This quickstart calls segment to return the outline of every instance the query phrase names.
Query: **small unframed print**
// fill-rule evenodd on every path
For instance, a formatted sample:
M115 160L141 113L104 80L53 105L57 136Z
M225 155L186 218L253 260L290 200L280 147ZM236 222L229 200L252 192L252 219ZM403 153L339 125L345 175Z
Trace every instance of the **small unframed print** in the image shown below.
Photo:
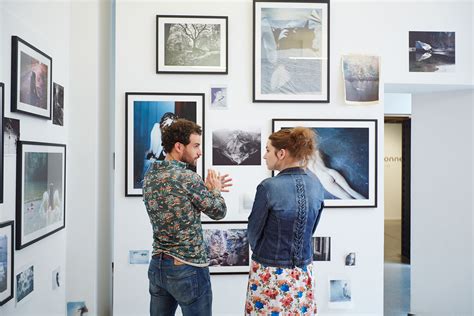
M53 124L63 126L64 124L64 87L54 82L53 87Z
M212 136L213 158L213 165L261 165L261 131L258 129L250 130L232 129L221 129L213 131Z
M129 253L129 263L132 264L148 264L150 260L150 254L149 250L130 250Z
M20 121L16 119L9 118L3 117L4 133L4 152L5 156L13 155L17 155L17 144L19 140L20 136Z
M23 300L34 291L34 266L32 265L27 268L18 274L16 276L16 302L18 303L22 301Z
M345 100L346 104L373 104L379 102L379 88L380 66L379 56L357 55L346 55L342 57L342 66L344 82Z
M313 237L313 261L330 261L331 259L331 237Z
M352 252L348 254L345 259L345 265L348 266L355 266L356 264L356 254L353 252Z
M55 290L56 290L61 287L62 280L61 277L60 271L60 267L57 267L56 269L52 271L52 289Z
M88 309L85 303L86 302L67 302L67 316L83 316L88 315Z
M351 288L351 281L346 279L345 280L335 279L330 279L330 297L328 307L335 308L347 308L352 307L353 302Z
M414 31L409 31L409 72L455 72L455 57L456 53L455 46L455 32L436 32Z
M229 108L228 103L227 87L223 86L214 86L210 88L210 108L213 109L227 109Z

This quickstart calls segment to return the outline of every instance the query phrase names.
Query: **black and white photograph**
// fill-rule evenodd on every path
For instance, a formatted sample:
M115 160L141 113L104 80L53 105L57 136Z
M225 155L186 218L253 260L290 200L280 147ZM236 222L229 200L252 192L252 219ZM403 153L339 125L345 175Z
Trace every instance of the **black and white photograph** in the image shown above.
M5 156L11 156L17 154L17 144L20 138L20 120L5 117L3 118L4 134L3 138L4 142L4 152Z
M53 124L61 126L65 125L64 124L64 87L54 82L53 87Z
M19 112L48 119L51 119L52 66L52 58L31 44L16 36L12 36L12 63L11 82L12 86L11 101L11 112Z
M356 264L356 254L354 252L350 252L352 253L347 254L345 258L345 265L348 266L355 266Z
M16 302L18 303L22 301L29 295L34 291L34 267L35 266L31 265L16 275Z
M342 55L342 67L344 83L345 101L348 104L374 104L379 102L379 89L380 67L379 56L359 55Z
M331 259L331 237L313 237L312 239L313 253L313 261L330 261Z
M409 34L409 72L455 72L456 51L455 50L456 45L455 32L444 32L410 31Z
M261 132L259 128L243 130L241 129L220 129L212 131L213 165L261 165Z
M329 282L330 289L329 302L328 307L333 308L348 308L352 307L353 301L351 287L351 281L347 279L330 279Z
M16 227L17 231L16 246L17 250L24 248L64 228L65 228L65 206L66 162L66 145L34 142L20 141L19 146L17 160L17 180L21 182L17 185L16 220Z
M317 148L312 159L308 162L308 168L317 176L324 188L324 199L325 207L377 207L377 121L360 119L347 120L327 119L273 119L273 131L299 126L311 128L315 133Z
M250 250L247 234L247 225L242 223L243 224L207 224L203 225L204 242L205 242L210 263L209 267L211 274L231 274L240 273L244 274L249 272Z
M0 137L0 203L3 203L3 199L4 191L3 186L4 170L4 155L6 155L6 147L4 143L6 134L4 135L6 131L5 125L4 112L4 84L0 82L0 135L3 137Z
M52 290L56 290L60 288L62 283L61 271L60 267L58 267L52 271Z
M317 1L264 1L254 0L254 45L253 102L329 102L329 1L325 0Z
M150 261L150 251L148 250L129 250L129 264L148 264Z
M211 86L209 95L210 97L209 103L210 105L210 109L221 110L225 110L229 108L228 104L227 87L222 85L218 86L217 85L215 86Z
M228 18L224 16L191 16L169 15L157 15L157 73L175 73L202 74L206 73L215 74L228 74L227 61L228 52L227 33Z
M4 305L8 301L13 298L13 281L14 253L14 249L13 240L14 236L13 227L13 221L9 221L0 223L0 306Z

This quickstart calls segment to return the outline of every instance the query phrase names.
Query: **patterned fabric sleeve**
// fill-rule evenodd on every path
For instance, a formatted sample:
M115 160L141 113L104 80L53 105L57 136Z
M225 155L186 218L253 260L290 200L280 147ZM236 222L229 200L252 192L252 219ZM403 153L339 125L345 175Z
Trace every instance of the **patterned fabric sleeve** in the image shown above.
M209 191L205 185L201 177L198 174L194 173L191 176L191 180L188 188L191 202L197 210L204 213L212 219L217 220L221 219L225 217L227 211L225 202L222 196L218 190Z

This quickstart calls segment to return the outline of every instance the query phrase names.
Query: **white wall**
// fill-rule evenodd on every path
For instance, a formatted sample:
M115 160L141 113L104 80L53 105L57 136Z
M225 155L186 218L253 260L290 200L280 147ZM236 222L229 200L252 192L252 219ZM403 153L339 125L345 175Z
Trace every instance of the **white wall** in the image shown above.
M406 116L411 114L411 93L385 93L384 98L384 112L386 116Z
M261 126L264 143L271 130L271 119L288 117L325 118L374 118L379 120L379 135L383 135L383 105L369 106L344 106L341 90L340 58L342 53L366 51L376 54L382 53L379 44L364 38L348 45L347 40L358 37L360 33L373 32L372 24L364 22L364 15L354 15L352 6L337 4L332 7L331 42L331 104L255 104L251 103L252 79L252 1L227 1L225 7L212 2L140 2L118 1L116 13L116 136L115 140L117 165L114 189L115 193L114 258L115 267L114 282L114 315L146 315L149 301L148 291L147 266L128 265L128 249L150 249L152 241L151 227L141 198L124 196L125 128L125 91L185 92L207 92L211 83L225 83L229 88L231 108L227 111L216 111L206 110L206 153L211 152L211 131L222 126L237 127L241 124ZM317 263L317 297L321 314L348 314L344 311L328 310L328 280L329 276L342 275L352 278L355 306L351 313L370 315L380 315L383 309L383 195L378 194L379 207L370 209L327 209L318 228L318 236L333 236L332 263ZM229 72L228 76L216 75L156 75L155 70L155 14L229 15ZM219 315L241 315L244 304L247 276L243 275L229 276L212 276L214 296L214 314ZM217 169L231 173L235 183L231 193L224 195L229 209L234 210L239 207L239 195L245 192L254 195L256 185L264 178L270 175L263 166L257 167L230 167ZM344 255L351 251L358 252L358 265L356 269L346 270L343 261ZM378 193L382 192L383 137L379 136L378 150L379 176ZM359 26L349 28L334 21L340 21ZM211 156L206 154L206 168L211 166Z
M473 145L472 116L473 92L466 92L413 95L412 136L412 190L411 273L411 312L422 315L472 315L473 311L471 301L473 288L472 275L472 193Z
M384 178L385 216L385 220L401 220L402 182L402 123L385 123L384 132Z
M0 54L0 81L5 82L5 116L20 120L20 136L22 140L67 144L68 136L68 131L67 127L70 122L69 109L69 89L70 85L69 70L69 2L42 3L25 1L2 1L2 8L0 18L1 47ZM52 57L53 61L53 81L65 86L65 111L64 115L65 127L53 125L52 121L16 113L11 113L10 105L11 35L17 35ZM66 240L68 224L66 228L21 250L15 252L14 265L15 273L21 272L21 268L29 264L34 265L34 291L26 303L15 307L15 297L0 309L1 316L18 315L65 315L65 305L66 287L64 282L66 273ZM15 208L16 156L5 156L4 204L0 206L0 221L15 220ZM52 291L52 271L58 267L61 269L63 284L58 290ZM68 208L70 200L66 200L66 220L69 214ZM68 185L70 182L67 174L66 194L69 193ZM67 165L67 171L72 170L68 160Z

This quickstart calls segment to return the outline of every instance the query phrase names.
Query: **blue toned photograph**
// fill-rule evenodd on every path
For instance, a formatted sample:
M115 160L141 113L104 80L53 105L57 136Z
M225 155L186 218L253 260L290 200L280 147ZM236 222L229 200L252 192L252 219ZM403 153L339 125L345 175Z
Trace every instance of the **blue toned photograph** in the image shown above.
M317 140L319 150L316 154L314 159L309 166L319 178L325 190L324 195L324 199L367 199L369 195L369 128L313 128L318 135Z
M8 271L8 236L6 235L0 234L0 293L6 292L7 288L7 279L10 271Z
M34 266L31 266L22 272L16 275L17 288L16 289L16 301L19 302L23 300L28 295L33 292L34 288Z
M88 309L85 303L86 302L67 302L67 316L84 316L88 314Z
M321 24L322 10L311 8L261 8L261 15L261 84L261 94L309 94L320 93L322 89L322 64L321 59L323 55L322 48L322 28Z
M225 87L211 87L210 92L211 99L211 103L210 107L216 109L223 109L228 108L227 99L228 101L227 94L227 88Z
M176 119L181 118L196 122L196 102L158 101L133 101L133 159L134 163L133 168L134 172L133 177L133 189L142 189L143 183L144 175L152 161L164 159L166 154L163 150L161 143L161 128L169 124Z
M129 253L129 263L132 264L148 264L150 260L150 254L149 250L130 250Z
M349 280L330 280L330 302L334 303L343 302L350 302L352 298L351 291L351 285Z

